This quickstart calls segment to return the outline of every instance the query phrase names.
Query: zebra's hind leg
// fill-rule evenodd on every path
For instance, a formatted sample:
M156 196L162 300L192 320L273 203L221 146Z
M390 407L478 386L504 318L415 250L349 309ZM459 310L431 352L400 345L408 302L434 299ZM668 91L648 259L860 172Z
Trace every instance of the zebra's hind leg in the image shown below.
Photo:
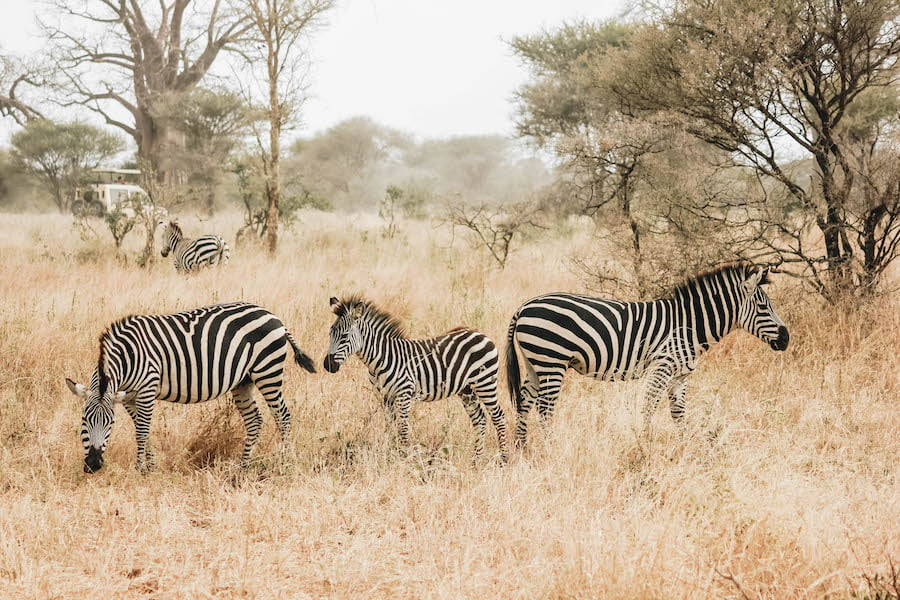
M652 367L645 380L643 396L644 400L644 406L643 410L644 422L643 428L644 436L648 439L650 438L651 421L653 413L664 395L668 393L674 374L674 368L672 363L666 360L662 360Z
M265 385L261 385L258 381L257 386L264 398L280 430L281 450L287 449L290 441L291 423L291 415L283 396L281 388L280 380L277 385L273 384Z
M263 420L262 416L256 403L252 397L252 384L249 383L236 388L232 391L234 403L244 422L246 433L241 460L241 467L246 468L249 464L250 455L258 439Z
M673 420L680 425L684 425L684 416L686 397L686 384L685 380L686 376L674 377L670 383L667 392L670 408L670 413Z
M394 410L395 420L397 427L398 442L400 446L405 447L409 445L409 417L411 409L412 395L408 393L398 395L395 399Z
M556 401L560 392L564 371L554 372L542 374L540 380L540 392L536 402L539 416L542 424L546 424L549 419L552 418L555 408Z
M485 414L480 401L472 392L461 393L460 396L474 428L476 432L476 439L473 457L473 464L483 455L486 435L486 421Z
M509 454L506 417L497 399L496 393L489 396L480 398L490 416L495 429L496 429L501 461L505 464L508 460Z
M520 393L520 402L516 408L517 412L517 419L515 439L515 444L517 448L522 448L526 445L527 439L528 415L538 396L539 392L539 387L535 382L528 380L521 386Z

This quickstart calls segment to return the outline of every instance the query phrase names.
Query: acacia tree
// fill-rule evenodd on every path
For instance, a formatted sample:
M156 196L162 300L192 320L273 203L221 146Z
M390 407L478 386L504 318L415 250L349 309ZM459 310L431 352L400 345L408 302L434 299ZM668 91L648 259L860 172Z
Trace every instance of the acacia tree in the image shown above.
M282 132L296 122L298 111L304 99L307 65L304 43L310 31L334 4L334 0L247 0L251 26L248 32L248 40L241 53L254 76L255 85L245 84L244 91L251 103L260 107L261 119L253 121L254 134L265 180L267 248L270 254L276 253L278 240L281 191L280 169ZM264 65L264 71L260 73L260 65Z
M44 119L37 119L27 123L25 127L12 136L13 155L16 162L22 169L31 174L51 196L60 212L69 211L74 189L84 181L89 171L122 150L123 145L120 139L91 125L77 122L60 124Z
M900 5L894 0L781 0L765 2L678 0L661 11L595 76L608 84L625 112L638 118L666 118L697 138L728 153L730 166L753 173L760 202L738 198L707 207L704 217L728 221L736 232L744 231L786 261L799 266L798 271L824 296L834 301L848 290L864 293L873 290L886 266L897 258L900 233L900 173L875 166L884 162L873 158L896 154L896 141L885 137L898 114L887 109L868 121L864 142L845 134L846 121L871 90L888 89L895 100L900 69ZM862 162L853 159L854 146L868 148L871 157Z
M216 189L221 180L232 153L247 130L248 122L247 107L238 93L224 91L219 92L199 87L188 93L175 96L171 99L171 103L164 108L175 129L184 136L184 147L172 151L169 156L185 172L188 185L201 196L207 213L212 214L215 199Z
M157 3L143 3L132 0L50 0L54 21L43 20L42 25L54 51L64 97L63 106L81 105L102 116L108 124L120 129L134 139L141 159L149 164L160 179L168 180L177 166L166 160L168 143L180 143L161 105L174 95L187 92L200 82L220 52L241 41L253 25L242 3L217 0L199 5L191 0L161 0Z
M565 24L554 30L513 38L510 45L529 69L532 79L517 91L517 133L539 148L553 152L560 160L557 185L552 193L566 205L566 210L590 216L598 223L598 236L610 231L609 238L624 242L628 238L627 244L617 244L629 257L631 287L642 297L657 283L669 284L668 280L661 281L652 259L645 257L644 238L653 234L651 224L656 213L664 212L664 203L654 202L651 207L648 198L658 199L644 189L653 184L656 156L682 144L674 129L648 119L634 118L620 111L617 99L595 74L608 63L611 50L626 47L634 27L611 21L598 24L585 22ZM623 284L618 276L596 274L597 278Z

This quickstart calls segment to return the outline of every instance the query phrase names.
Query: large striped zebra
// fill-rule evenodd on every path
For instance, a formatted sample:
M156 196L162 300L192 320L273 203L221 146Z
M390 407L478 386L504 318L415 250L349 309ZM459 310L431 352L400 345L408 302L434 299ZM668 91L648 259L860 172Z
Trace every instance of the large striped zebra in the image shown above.
M649 427L650 416L664 395L669 398L671 415L678 423L683 419L685 400L685 379L695 368L702 353L737 327L742 327L777 350L785 350L789 340L788 330L776 313L762 286L768 283L768 269L740 263L721 267L687 281L662 298L647 302L626 302L565 293L553 293L530 299L516 311L509 325L506 356L509 393L518 412L516 443L523 446L527 436L527 415L536 401L540 417L551 417L565 371L570 368L582 374L606 380L621 380L645 377L644 406L645 430ZM522 383L518 354L523 358L525 377Z
M154 404L158 400L188 404L210 400L230 392L247 428L241 463L245 467L260 433L262 416L252 396L253 386L259 390L279 426L283 443L289 434L291 417L282 394L282 377L289 346L293 351L295 361L310 373L315 371L312 359L299 348L280 320L265 309L249 303L231 303L204 307L169 315L131 315L112 323L100 337L99 359L88 388L66 378L69 389L84 400L81 435L85 453L84 470L90 474L101 468L114 419L114 404L122 403L134 423L137 443L137 468L143 472L149 464L147 441Z
M196 271L205 266L222 265L227 264L230 256L230 248L222 237L214 235L204 235L194 239L184 237L182 229L176 221L170 221L166 226L162 234L163 244L161 251L162 257L166 257L172 251L176 272L189 272Z
M506 461L508 454L505 416L497 400L497 381L499 358L495 345L486 335L468 328L457 328L435 338L420 340L408 338L404 329L393 316L358 296L341 299L331 297L330 305L337 318L330 330L330 346L323 364L326 370L334 374L350 356L357 354L368 369L370 381L381 398L390 418L397 424L399 442L403 445L409 444L409 414L413 400L432 401L459 394L477 434L474 455L475 460L482 456L485 440L486 421L482 404L486 408L497 431L501 460Z

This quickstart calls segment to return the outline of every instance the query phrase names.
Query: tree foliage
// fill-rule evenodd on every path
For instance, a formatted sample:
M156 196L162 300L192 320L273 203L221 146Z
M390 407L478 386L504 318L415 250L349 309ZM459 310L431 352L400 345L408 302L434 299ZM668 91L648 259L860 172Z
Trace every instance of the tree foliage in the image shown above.
M32 175L49 194L60 211L69 211L75 188L85 183L91 170L121 151L123 146L120 139L91 125L79 122L59 123L43 119L29 121L26 126L12 136L13 155L19 166Z
M645 24L578 24L514 40L513 47L531 69L533 79L518 92L519 133L561 158L560 180L580 211L594 215L602 225L615 220L615 211L628 220L635 271L648 261L645 242L649 237L694 231L710 259L731 255L758 260L778 260L828 298L835 300L848 291L865 294L873 290L900 250L900 170L887 166L897 164L898 80L900 73L900 6L894 1L783 0L763 2L681 0L651 7ZM681 172L671 171L672 158L679 158ZM688 189L676 182L693 180L696 184Z
M612 52L627 47L635 26L614 22L595 24L580 22L562 25L559 29L513 39L511 46L530 70L532 78L516 94L518 109L517 132L539 148L551 151L558 157L557 182L545 200L560 217L570 213L589 215L597 224L596 237L615 253L617 261L597 261L584 257L575 257L576 263L588 276L591 285L602 281L604 292L612 286L618 293L623 288L641 296L670 286L696 264L695 260L685 261L682 268L675 268L647 250L656 246L658 241L649 238L665 236L658 223L675 216L653 191L672 175L664 154L684 141L673 128L650 119L634 118L622 112L616 99L595 72L608 63ZM675 230L684 232L692 227L687 222L679 222ZM626 272L614 266L623 260L630 266Z
M156 109L166 113L166 119L172 123L174 128L183 135L183 146L173 148L169 158L181 166L190 195L200 198L208 213L212 213L216 197L216 190L226 172L232 154L240 144L241 138L248 129L249 110L241 97L236 92L214 91L200 86L187 93L173 95L168 102L162 104Z
M733 228L749 234L759 247L794 265L820 293L834 300L849 290L865 293L874 289L888 264L897 258L900 239L900 172L889 173L881 165L896 155L897 87L900 68L900 5L895 1L786 0L759 2L681 0L655 16L655 22L641 29L630 44L595 74L614 92L625 112L639 118L663 118L729 155L731 167L750 171L759 181L755 195L760 201L732 199L703 211L706 216L730 219Z

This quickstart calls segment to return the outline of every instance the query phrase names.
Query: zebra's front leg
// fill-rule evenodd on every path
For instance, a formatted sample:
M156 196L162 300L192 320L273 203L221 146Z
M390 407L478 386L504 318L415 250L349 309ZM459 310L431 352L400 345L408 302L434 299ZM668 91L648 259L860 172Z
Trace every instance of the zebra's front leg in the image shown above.
M148 454L147 445L157 390L155 386L141 391L134 402L134 413L132 416L134 422L137 448L136 469L142 473L146 473L149 469ZM128 411L130 415L132 411Z
M263 420L262 416L256 403L252 397L252 385L246 385L236 388L232 391L234 403L243 420L246 432L243 450L240 464L242 468L247 468L252 451L258 439Z
M486 430L486 418L480 400L473 394L467 393L460 395L465 408L475 430L476 434L476 441L472 461L474 465L483 454L485 444Z
M137 433L138 414L136 405L133 398L123 402L123 406L130 417ZM155 458L149 445L149 444L145 446L145 466L152 469L155 465Z

